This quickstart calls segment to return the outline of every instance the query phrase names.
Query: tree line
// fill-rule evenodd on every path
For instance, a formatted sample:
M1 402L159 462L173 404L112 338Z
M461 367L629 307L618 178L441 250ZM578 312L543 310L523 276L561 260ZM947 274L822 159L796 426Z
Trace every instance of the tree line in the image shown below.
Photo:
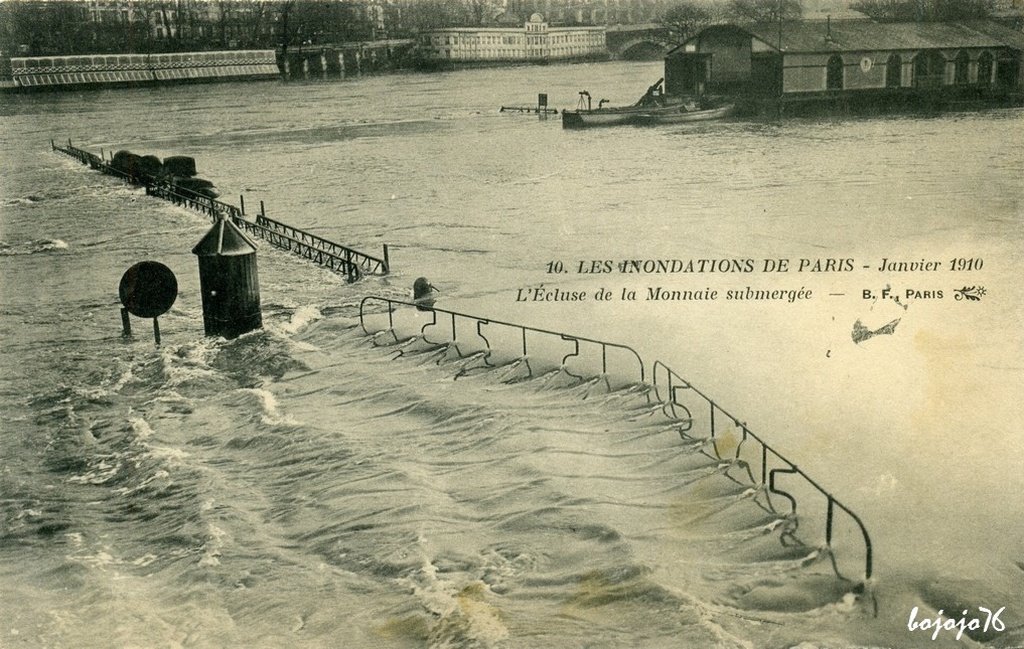
M74 0L0 0L0 51L6 55L40 55L106 53L136 53L231 49L267 49L309 44L331 44L383 38L408 38L420 31L443 27L490 24L501 7L493 0L402 0L377 3L367 0L108 0L87 3ZM678 42L708 25L720 22L774 22L801 19L804 10L800 0L656 0L657 21L666 26ZM991 17L995 9L996 0L854 0L849 6L878 21L944 21ZM564 17L572 5L566 2L543 3ZM517 6L525 10L541 3L520 2Z
M709 25L724 22L753 23L776 23L780 21L798 20L802 18L804 9L801 0L729 0L725 2L717 2L710 0L676 0L665 10L662 21L670 30L677 41L682 41ZM863 14L868 18L881 22L933 22L991 18L997 7L996 0L856 0L849 4L850 8Z

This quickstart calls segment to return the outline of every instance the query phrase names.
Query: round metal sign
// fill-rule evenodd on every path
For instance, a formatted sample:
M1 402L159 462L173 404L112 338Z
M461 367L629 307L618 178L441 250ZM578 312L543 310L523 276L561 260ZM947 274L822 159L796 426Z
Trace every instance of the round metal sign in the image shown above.
M155 261L144 261L131 266L121 278L119 288L119 297L125 308L134 316L146 318L155 318L165 313L173 304L177 295L177 282L175 276L167 266Z
M860 62L860 67L862 72L866 73L870 71L872 67L873 63L872 58L868 57L863 57Z

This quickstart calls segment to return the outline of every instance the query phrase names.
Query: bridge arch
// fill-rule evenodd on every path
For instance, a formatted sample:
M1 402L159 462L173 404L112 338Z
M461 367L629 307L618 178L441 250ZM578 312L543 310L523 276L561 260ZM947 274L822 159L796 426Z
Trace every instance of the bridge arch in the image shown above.
M613 50L612 53L616 58L630 60L659 60L663 58L668 51L674 44L662 39L647 37L639 37L625 42Z

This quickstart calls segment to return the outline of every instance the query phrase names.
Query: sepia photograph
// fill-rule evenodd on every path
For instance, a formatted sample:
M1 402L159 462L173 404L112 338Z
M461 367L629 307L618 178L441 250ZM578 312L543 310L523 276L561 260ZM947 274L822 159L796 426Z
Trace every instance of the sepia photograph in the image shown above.
M0 0L0 649L343 648L378 649L1024 649L1024 40L1024 0Z

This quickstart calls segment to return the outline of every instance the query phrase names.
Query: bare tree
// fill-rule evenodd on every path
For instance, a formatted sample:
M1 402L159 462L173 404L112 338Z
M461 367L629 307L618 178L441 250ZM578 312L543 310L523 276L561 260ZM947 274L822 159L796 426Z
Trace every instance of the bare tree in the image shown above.
M950 21L991 17L996 8L994 0L860 0L851 4L851 8L861 12L876 20L886 22L905 22Z
M730 0L727 9L727 16L733 20L741 22L777 22L781 20L798 20L802 17L803 11L802 2L798 0Z
M706 3L687 0L676 0L661 16L659 22L668 28L673 39L677 42L681 42L716 20L718 13L717 7L713 7Z

